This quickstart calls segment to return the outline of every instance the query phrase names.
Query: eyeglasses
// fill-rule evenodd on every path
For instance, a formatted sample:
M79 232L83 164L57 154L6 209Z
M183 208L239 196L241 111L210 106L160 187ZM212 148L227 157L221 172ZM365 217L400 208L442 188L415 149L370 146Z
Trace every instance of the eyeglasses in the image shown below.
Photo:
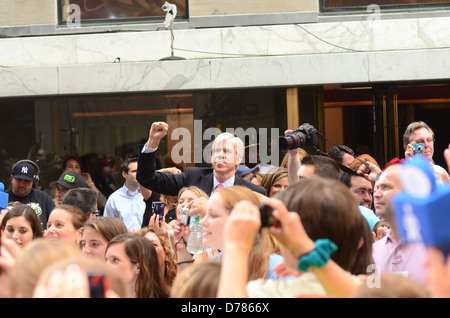
M413 143L420 144L420 143L425 144L430 144L434 143L435 139L431 138L429 138L425 140L421 139L411 142Z

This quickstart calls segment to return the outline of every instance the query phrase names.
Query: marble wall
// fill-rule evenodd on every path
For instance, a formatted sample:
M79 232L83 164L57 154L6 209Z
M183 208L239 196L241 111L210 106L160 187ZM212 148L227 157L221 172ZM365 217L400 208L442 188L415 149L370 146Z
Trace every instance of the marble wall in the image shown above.
M256 14L267 13L284 12L307 11L319 11L319 1L313 0L280 0L276 1L270 0L260 0L256 1L248 0L230 0L226 1L220 0L189 0L189 11L192 16L219 15L236 14Z
M0 80L2 84L0 96L15 96L153 91L246 87L308 85L317 84L449 79L450 72L450 17L411 19L337 22L245 27L175 30L174 54L186 59L178 61L159 61L170 54L170 34L168 30L13 38L0 38Z
M38 0L40 1L32 0L0 0L0 26L13 26L22 25L26 26L34 24L36 25L43 24L55 24L57 20L56 12L57 12L56 0Z

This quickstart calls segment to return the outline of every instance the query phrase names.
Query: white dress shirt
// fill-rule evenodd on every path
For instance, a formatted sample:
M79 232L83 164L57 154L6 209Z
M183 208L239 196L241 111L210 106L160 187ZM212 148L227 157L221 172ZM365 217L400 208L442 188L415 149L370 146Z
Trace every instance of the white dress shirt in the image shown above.
M139 187L134 191L130 191L124 184L121 188L117 190L109 196L104 209L104 216L109 216L116 217L122 220L125 224L128 230L134 229L138 230L141 229L143 217L145 211L146 205L143 197Z

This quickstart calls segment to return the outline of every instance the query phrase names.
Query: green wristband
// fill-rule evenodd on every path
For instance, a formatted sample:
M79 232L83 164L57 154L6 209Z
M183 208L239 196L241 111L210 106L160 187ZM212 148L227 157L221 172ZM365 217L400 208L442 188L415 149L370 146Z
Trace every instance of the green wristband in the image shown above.
M315 241L315 247L313 251L304 256L300 257L298 264L298 269L301 271L306 272L310 266L321 267L325 265L328 261L332 253L337 250L337 246L333 242L328 239L319 239Z

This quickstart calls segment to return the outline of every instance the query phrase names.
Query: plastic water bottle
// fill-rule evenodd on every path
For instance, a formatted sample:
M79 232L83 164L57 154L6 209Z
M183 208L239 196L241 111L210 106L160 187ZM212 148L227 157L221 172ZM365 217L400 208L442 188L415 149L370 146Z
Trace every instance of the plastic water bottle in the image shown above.
M190 232L187 244L187 251L192 254L201 254L204 248L203 243L203 227L201 224L202 217L200 216L195 215L190 217L190 221L189 230Z

